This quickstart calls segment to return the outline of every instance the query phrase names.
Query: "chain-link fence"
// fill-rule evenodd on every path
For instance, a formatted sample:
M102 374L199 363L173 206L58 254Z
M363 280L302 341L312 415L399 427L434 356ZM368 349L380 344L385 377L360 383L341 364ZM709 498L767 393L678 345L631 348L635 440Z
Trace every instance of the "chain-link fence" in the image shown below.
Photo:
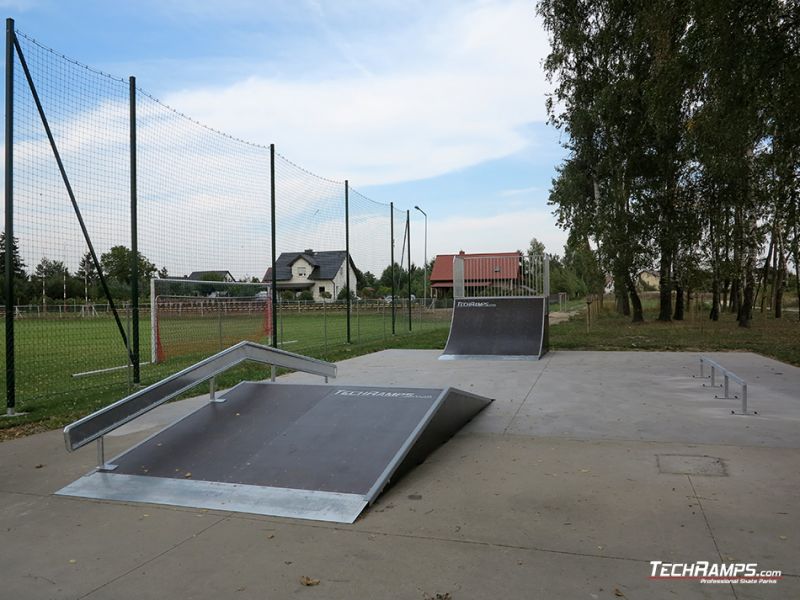
M409 212L369 199L346 183L315 175L275 151L275 147L250 143L214 130L169 107L138 87L134 78L120 79L69 59L15 29L11 20L7 21L6 205L2 264L6 347L2 376L9 411L29 410L60 397L68 401L93 389L120 390L156 380L241 339L253 339L289 350L323 356L344 344L380 340L426 326L446 326L448 316L424 306L412 296Z

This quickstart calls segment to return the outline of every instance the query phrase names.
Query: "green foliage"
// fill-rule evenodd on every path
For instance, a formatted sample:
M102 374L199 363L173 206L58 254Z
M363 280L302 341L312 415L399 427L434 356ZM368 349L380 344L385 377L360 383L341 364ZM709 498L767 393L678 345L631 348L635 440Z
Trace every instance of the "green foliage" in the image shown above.
M131 282L131 250L124 246L120 245L112 247L108 252L102 254L100 258L101 265L107 278L115 280L117 283L129 286ZM140 283L148 282L156 272L156 266L140 253L138 255L138 270Z
M717 319L721 296L727 295L743 326L749 322L758 288L769 288L778 304L789 260L800 263L800 112L800 26L796 2L701 0L654 1L649 3L587 2L580 0L539 0L537 10L551 39L551 49L544 64L555 89L547 104L551 123L565 132L568 155L553 182L550 199L559 223L586 248L593 248L602 272L613 274L616 289L634 304L634 319L643 317L634 277L644 269L658 268L660 280L659 320L671 320L672 291L682 292L709 281L698 274L709 272ZM766 247L773 261L757 271L756 266ZM578 278L596 281L595 274L584 273ZM564 267L574 262L565 256Z
M531 239L527 253L534 256L541 256L545 254L545 245L536 238L535 237Z
M349 295L351 300L355 300L356 296L354 292L349 292L348 288L345 286L340 289L340 290L337 296L337 300L342 301L346 301Z
M394 275L395 283L395 295L399 297L407 297L409 293L408 289L409 279L408 271L400 265L395 262L395 271ZM423 298L425 275L424 270L417 267L412 263L411 268L411 293L419 298ZM392 272L391 267L387 267L383 272L379 280L380 288L382 290L381 295L391 295Z
M12 269L15 277L19 279L24 279L28 276L25 270L26 265L22 261L19 251L18 241L17 238L12 238ZM0 232L0 276L5 276L6 244L5 232Z

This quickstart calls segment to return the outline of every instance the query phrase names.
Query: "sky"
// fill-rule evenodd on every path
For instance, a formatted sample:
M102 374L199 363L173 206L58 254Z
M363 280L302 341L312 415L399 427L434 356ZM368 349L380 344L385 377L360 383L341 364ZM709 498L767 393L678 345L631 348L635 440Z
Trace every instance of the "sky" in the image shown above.
M413 261L423 262L424 217L412 208L419 205L428 215L427 258L439 253L507 251L526 248L532 236L544 242L548 252L562 254L567 234L557 228L546 199L556 168L565 155L559 131L546 124L545 98L549 88L541 64L548 50L548 39L536 17L532 0L370 0L285 0L120 0L115 2L79 0L0 0L6 16L15 17L17 29L70 57L119 77L136 76L138 86L172 107L209 126L257 144L275 143L279 153L314 173L339 181L348 179L359 192L377 201L412 210Z

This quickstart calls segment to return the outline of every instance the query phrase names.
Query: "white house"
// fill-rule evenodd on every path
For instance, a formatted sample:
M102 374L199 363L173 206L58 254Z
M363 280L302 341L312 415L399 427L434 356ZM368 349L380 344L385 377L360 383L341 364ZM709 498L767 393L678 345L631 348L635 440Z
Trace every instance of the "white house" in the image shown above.
M335 300L346 285L347 274L346 270L347 255L346 251L314 251L310 248L302 252L281 253L276 262L276 279L278 291L290 290L296 292L311 291L315 301L320 301L327 297ZM351 291L355 292L357 286L356 269L351 257L349 262ZM272 279L272 272L271 268L266 271L263 281L269 283Z

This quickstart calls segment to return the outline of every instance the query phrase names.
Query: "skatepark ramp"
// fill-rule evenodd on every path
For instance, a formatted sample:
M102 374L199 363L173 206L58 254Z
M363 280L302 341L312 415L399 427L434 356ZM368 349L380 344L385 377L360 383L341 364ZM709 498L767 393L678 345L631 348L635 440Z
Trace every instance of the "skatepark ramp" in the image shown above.
M352 523L366 506L374 502L387 485L418 464L492 401L485 398L450 388L433 389L243 382L132 448L106 463L99 445L98 468L57 492L61 495L110 500L131 501L347 523ZM67 449L74 449L109 432L137 411L126 409L126 400L138 405L134 395L65 428ZM308 364L320 374L336 366L307 359L319 364ZM158 392L158 384L147 389Z
M450 331L445 349L439 360L483 359L488 360L536 360L548 352L548 298L540 296L521 297L476 297L455 299Z

